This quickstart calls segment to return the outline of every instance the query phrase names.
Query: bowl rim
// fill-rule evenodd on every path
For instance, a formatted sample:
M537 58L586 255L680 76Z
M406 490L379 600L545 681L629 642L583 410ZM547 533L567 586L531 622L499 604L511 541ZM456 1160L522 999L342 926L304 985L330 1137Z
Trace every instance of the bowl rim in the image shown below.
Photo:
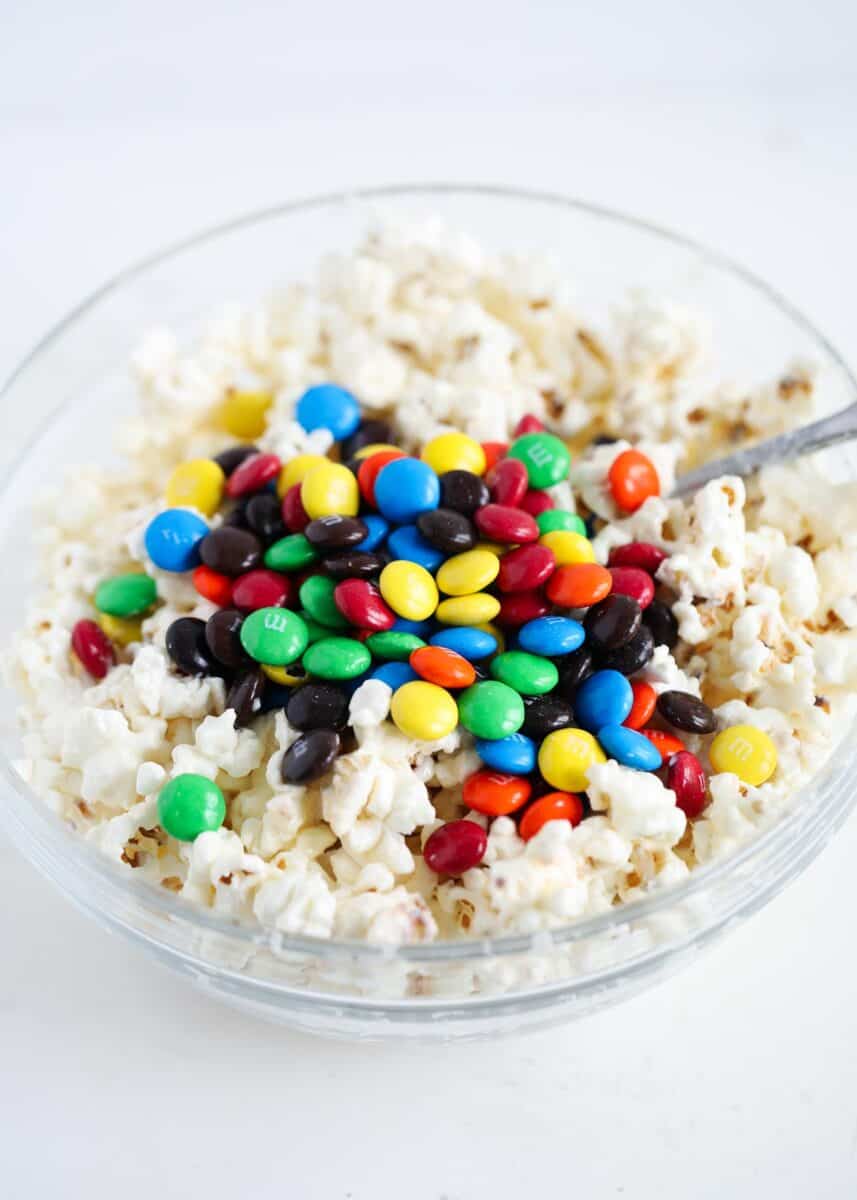
M679 904L736 871L755 855L779 849L801 817L804 805L791 804L780 818L747 840L733 852L695 868L685 880L643 898L552 929L486 938L444 939L429 943L380 945L364 941L289 934L229 918L197 906L136 877L70 828L20 777L5 749L0 745L0 777L25 805L23 822L31 835L56 838L58 851L101 879L178 924L187 924L257 948L275 946L279 953L290 951L325 958L361 958L380 962L401 959L414 964L541 952L603 933L619 933L631 920L652 916L672 905ZM612 208L549 191L480 183L429 182L383 185L339 190L303 197L248 212L174 241L117 272L75 305L34 344L0 385L0 401L51 346L101 302L168 260L235 232L292 214L357 202L424 196L461 195L523 201L569 209L654 236L669 244L694 253L705 264L734 276L784 313L823 350L857 400L857 378L842 355L800 310L758 275L724 253L662 225ZM0 504L12 489L19 468L40 441L56 415L56 408L40 423L18 451L19 467L8 473L0 486ZM828 780L842 774L834 746L830 757L806 787L815 794ZM837 827L857 801L857 788L831 829ZM8 826L22 819L9 808ZM814 853L818 854L826 838L820 841Z

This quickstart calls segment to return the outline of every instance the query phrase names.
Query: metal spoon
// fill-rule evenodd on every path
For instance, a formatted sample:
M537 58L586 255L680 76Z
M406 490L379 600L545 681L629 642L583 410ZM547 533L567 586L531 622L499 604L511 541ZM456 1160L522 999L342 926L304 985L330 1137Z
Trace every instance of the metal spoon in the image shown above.
M761 442L727 457L710 462L677 478L671 495L680 497L691 494L713 479L726 475L747 476L765 466L789 461L840 442L857 438L857 402L831 416Z

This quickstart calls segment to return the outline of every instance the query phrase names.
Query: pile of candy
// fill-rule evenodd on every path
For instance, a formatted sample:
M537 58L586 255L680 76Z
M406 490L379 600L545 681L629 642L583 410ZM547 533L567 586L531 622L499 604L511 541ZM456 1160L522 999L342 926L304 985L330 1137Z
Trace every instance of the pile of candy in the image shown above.
M656 691L636 675L649 662L658 643L673 649L679 636L670 608L656 597L656 572L666 555L654 545L637 542L615 548L606 567L598 564L582 518L557 507L549 489L568 478L568 447L531 416L523 419L511 444L481 444L456 431L428 441L419 460L390 443L387 423L361 419L358 401L343 388L327 384L310 388L297 404L297 419L306 431L327 428L337 442L340 460L303 454L287 462L247 444L179 465L167 483L166 508L147 526L145 550L158 569L191 573L198 594L219 607L208 621L181 616L166 631L166 648L178 672L224 677L238 726L273 708L284 708L290 725L301 733L282 758L282 779L293 785L320 779L346 747L350 695L366 679L380 679L392 689L390 717L403 734L420 741L440 741L461 725L472 734L484 767L464 783L463 804L488 817L517 814L520 836L528 841L550 820L582 821L588 768L609 758L635 770L664 772L686 816L698 817L707 803L706 770L675 733L649 726L655 715L674 731L713 734L718 724L711 708L690 693ZM141 621L157 602L156 581L143 572L105 579L94 596L99 621L81 620L72 632L72 649L88 673L101 680L116 660L114 645L142 640ZM159 816L166 833L186 841L223 824L227 809L220 788L204 776L184 774L169 782L159 796ZM776 768L776 750L767 735L749 725L720 731L708 747L712 766L759 786ZM425 860L434 871L455 875L480 863L487 843L482 826L463 818L440 826L425 843ZM660 489L652 461L635 449L617 455L607 481L619 510L632 513ZM235 392L225 424L234 431L257 427L249 411L259 398ZM208 523L226 505L219 525Z

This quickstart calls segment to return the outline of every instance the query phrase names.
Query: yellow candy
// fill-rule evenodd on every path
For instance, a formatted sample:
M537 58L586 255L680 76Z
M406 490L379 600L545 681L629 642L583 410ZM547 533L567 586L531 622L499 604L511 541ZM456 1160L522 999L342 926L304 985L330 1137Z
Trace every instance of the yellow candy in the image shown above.
M396 614L409 620L422 621L431 616L437 607L439 597L437 587L431 575L424 567L406 560L397 560L388 564L381 573L379 580L380 591L385 601Z
M326 461L311 467L301 481L301 500L306 513L312 518L334 515L356 516L359 510L360 498L356 477L347 467Z
M438 620L445 624L454 625L481 625L492 620L500 610L500 601L485 592L451 598L440 603L435 614Z
M509 551L508 545L503 545L495 542L487 541L478 541L474 549L488 552L493 554L499 558Z
M181 464L175 468L168 482L166 490L166 499L169 507L189 507L197 510L206 516L211 516L217 511L222 500L225 478L223 470L216 462L208 459L196 459Z
M142 618L126 618L118 617L105 613L98 613L97 622L104 633L115 643L123 646L142 641Z
M458 723L458 709L456 703L448 691L434 684L421 681L413 681L400 686L393 695L391 705L391 716L398 729L408 737L418 740L432 741L442 739L454 731Z
M273 401L273 394L266 392L257 392L234 390L230 389L222 406L220 414L222 424L229 433L238 438L249 439L260 437L265 431L267 423L267 413Z
M593 764L606 762L606 758L600 746L592 734L580 729L567 728L555 731L547 735L541 745L538 756L538 765L543 778L552 786L561 791L578 792L585 790L588 785L587 771Z
M393 450L399 450L400 448L388 443L373 443L362 447L354 453L353 458L356 460L362 460L376 453Z
M302 684L307 681L307 673L298 665L292 667L284 666L275 666L262 664L261 669L266 676L276 683L290 686ZM295 669L300 670L299 674L292 674Z
M492 583L499 573L500 564L498 557L489 550L475 549L454 556L446 560L437 571L436 579L439 589L448 595L457 596L465 596L481 591Z
M586 563L594 563L596 559L591 542L584 536L576 532L568 530L556 530L545 534L538 540L553 552L558 566Z
M777 766L777 750L771 738L762 730L746 724L733 726L722 731L713 739L709 751L710 761L716 773L734 773L742 781L757 788L772 776Z
M277 484L278 495L282 499L291 487L302 482L308 472L313 468L320 465L326 464L329 460L323 456L314 454L305 454L296 456L282 467Z
M433 438L424 446L421 457L438 475L457 469L466 470L481 476L486 468L485 454L480 443L460 432L449 432Z

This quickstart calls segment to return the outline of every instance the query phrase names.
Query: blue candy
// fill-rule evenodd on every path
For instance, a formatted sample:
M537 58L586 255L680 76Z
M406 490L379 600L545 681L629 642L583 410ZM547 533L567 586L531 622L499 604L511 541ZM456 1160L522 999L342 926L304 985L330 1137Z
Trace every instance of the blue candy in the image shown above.
M355 545L354 549L358 551L373 551L385 540L389 531L389 523L381 516L374 514L361 516L363 523L367 526L368 532L362 541Z
M413 634L425 640L436 626L432 618L421 621L410 620L398 616L390 630L394 632L403 632Z
M390 462L383 467L377 477L374 489L376 505L383 516L399 524L413 523L421 513L437 509L440 498L440 486L438 476L425 462L409 457L404 457Z
M199 563L199 544L210 531L205 521L190 510L181 508L171 508L162 512L151 521L147 528L144 541L147 554L154 564L161 569L178 573L188 571Z
M616 670L606 669L594 673L579 686L574 696L573 706L576 722L585 729L596 734L604 726L620 726L630 712L633 702L633 690L626 677Z
M518 775L528 774L535 769L537 755L536 746L531 739L518 732L496 740L477 739L475 745L476 751L488 767L499 772Z
M262 697L260 712L264 713L286 707L294 691L294 687L267 681Z
M388 548L395 559L400 559L416 563L432 573L444 562L446 556L422 536L415 525L403 525L390 534L388 541Z
M475 627L460 626L443 629L429 639L431 645L444 647L457 653L470 661L478 661L494 653L498 647L497 639L491 634Z
M599 730L597 736L602 748L607 756L626 766L645 771L653 771L661 766L661 755L659 750L641 733L620 725L607 725Z
M569 653L579 648L585 640L585 632L583 626L577 621L567 617L557 616L544 616L528 622L521 627L518 633L518 642L521 648L530 653L546 657L555 657Z
M350 436L357 430L360 422L360 410L358 401L350 392L334 384L327 383L309 387L298 400L295 413L298 422L307 433L323 428L330 431L335 440L341 440Z
M384 664L371 672L371 678L380 680L389 686L394 691L406 683L420 679L418 675L408 663L395 661L391 661Z

